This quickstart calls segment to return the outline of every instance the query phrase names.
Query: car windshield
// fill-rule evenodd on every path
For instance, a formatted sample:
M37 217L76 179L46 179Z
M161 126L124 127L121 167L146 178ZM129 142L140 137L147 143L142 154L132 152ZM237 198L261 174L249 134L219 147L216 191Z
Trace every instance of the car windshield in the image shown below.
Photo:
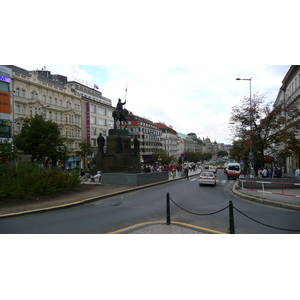
M239 166L236 166L232 165L234 166L229 166L228 169L230 170L239 171Z

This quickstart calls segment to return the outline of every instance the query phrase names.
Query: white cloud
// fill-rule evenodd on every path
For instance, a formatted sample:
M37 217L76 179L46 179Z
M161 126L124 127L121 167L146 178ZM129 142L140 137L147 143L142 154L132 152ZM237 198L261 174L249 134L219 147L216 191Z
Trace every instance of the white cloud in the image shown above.
M253 92L266 93L269 101L275 100L283 79L290 66L273 66L255 65L247 66L223 65L177 65L155 64L134 64L119 66L82 66L74 65L46 66L54 74L67 75L69 80L74 76L95 84L99 85L103 96L111 99L115 106L119 97L124 101L126 85L128 87L126 108L136 114L150 119L155 122L160 121L172 126L176 131L186 134L194 131L200 138L207 137L218 142L230 143L232 140L228 126L232 106L238 103L245 96L249 97L250 91L249 81L237 81L236 78L248 79L252 77L251 86ZM27 69L36 69L36 67L22 66Z

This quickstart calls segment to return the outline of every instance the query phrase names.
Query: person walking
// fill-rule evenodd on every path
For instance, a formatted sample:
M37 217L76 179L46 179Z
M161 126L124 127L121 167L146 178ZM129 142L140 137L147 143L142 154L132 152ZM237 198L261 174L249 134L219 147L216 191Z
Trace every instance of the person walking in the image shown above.
M266 168L265 167L262 171L262 177L264 178L268 177L267 174L268 176L268 172Z
M281 178L282 176L282 172L281 167L277 167L276 174L276 178Z
M187 164L184 169L184 173L187 180L189 180L189 167Z
M295 170L295 175L296 179L300 179L300 170L298 167L296 171Z

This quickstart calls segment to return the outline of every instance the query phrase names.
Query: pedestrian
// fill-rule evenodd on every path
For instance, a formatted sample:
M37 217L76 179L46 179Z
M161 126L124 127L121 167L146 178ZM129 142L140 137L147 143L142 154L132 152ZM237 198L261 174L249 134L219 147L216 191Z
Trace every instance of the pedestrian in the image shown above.
M176 175L176 168L174 165L172 172L172 178L174 179Z
M258 177L261 178L262 178L262 170L260 168L258 171Z
M281 167L277 167L276 174L276 178L281 178L282 176L282 172Z
M189 180L189 167L187 164L184 169L184 173L187 180Z
M100 168L97 172L96 177L100 178L99 179L99 182L101 182L102 178L102 172Z
M300 179L300 170L298 167L295 173L295 175L296 179Z
M262 171L262 177L265 178L267 177L268 173L267 169L265 167Z
M272 169L273 168L269 167L268 172L268 177L271 178L272 178Z
M84 176L85 174L84 169L81 169L81 176Z

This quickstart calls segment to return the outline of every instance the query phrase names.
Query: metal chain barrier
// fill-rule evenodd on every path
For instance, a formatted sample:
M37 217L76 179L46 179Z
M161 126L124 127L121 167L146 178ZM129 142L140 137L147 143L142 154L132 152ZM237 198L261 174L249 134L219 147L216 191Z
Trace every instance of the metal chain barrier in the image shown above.
M287 231L296 232L300 232L300 230L286 229L273 226L269 225L266 224L256 220L248 216L239 210L235 207L233 206L234 209L241 214L246 217L253 221L262 225L265 226L279 230Z
M201 216L208 215L212 215L220 212L228 208L230 206L227 206L224 208L218 211L210 213L203 214L197 213L192 212L185 209L180 206L176 203L170 198L170 199L176 206L185 211L191 214L198 215L203 215Z
M179 205L170 197L169 193L167 193L167 223L165 224L169 225L171 224L170 205L170 200L179 208L188 213L201 216L211 215L216 214L223 211L228 208L229 208L229 222L230 224L229 233L235 233L233 210L235 210L244 216L253 221L264 226L275 229L280 230L294 232L300 232L300 230L292 229L279 228L279 227L269 225L254 219L249 216L245 214L235 207L233 205L232 201L229 201L229 205L217 211L210 213L204 213L206 214L192 212L186 209L185 209Z

